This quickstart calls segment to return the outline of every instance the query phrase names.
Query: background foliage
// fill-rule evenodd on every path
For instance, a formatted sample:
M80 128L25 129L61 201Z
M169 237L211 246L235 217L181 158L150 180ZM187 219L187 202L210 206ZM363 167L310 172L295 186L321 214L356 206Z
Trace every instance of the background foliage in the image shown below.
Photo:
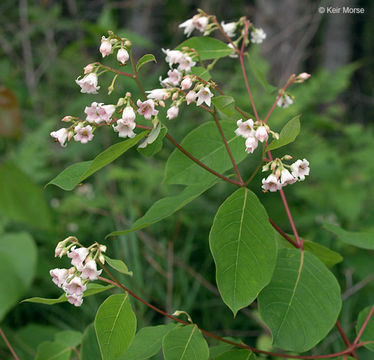
M22 359L32 359L43 350L41 343L70 335L79 344L82 333L86 340L93 336L91 322L105 294L87 298L83 307L75 308L66 303L53 307L29 303L17 304L22 298L34 296L56 297L60 295L50 280L49 269L62 265L52 257L55 243L73 233L85 244L103 240L104 236L114 230L127 228L157 200L181 189L178 185L168 185L163 182L164 164L172 149L169 143L153 158L139 155L133 149L73 192L43 186L68 165L91 159L118 139L107 130L96 135L95 141L84 146L72 142L65 150L53 143L48 135L64 115L78 114L94 97L80 94L74 80L86 64L96 60L100 36L110 29L133 40L137 47L136 57L152 51L159 62L143 70L143 79L146 89L152 89L166 69L160 47L172 48L184 39L182 32L177 30L177 25L193 14L197 7L216 14L219 19L230 20L245 14L269 34L260 54L256 47L251 50L252 64L265 72L270 83L277 86L293 72L304 70L313 74L312 78L292 91L296 103L286 110L277 109L272 118L271 126L280 129L287 120L301 113L301 132L297 142L288 147L295 158L306 156L311 164L311 176L306 182L295 185L287 193L291 208L303 238L328 246L344 256L344 262L333 267L343 292L342 324L352 338L358 313L372 302L374 288L373 253L344 244L321 226L325 220L336 223L349 230L374 231L373 138L373 85L372 61L373 3L368 0L346 1L365 8L365 14L356 16L320 15L313 1L283 1L249 2L242 0L231 1L228 9L225 1L86 1L70 0L64 1L2 1L0 8L0 75L0 266L2 277L0 284L0 325ZM260 322L256 307L240 312L234 323L230 311L217 295L213 258L209 254L208 238L210 225L219 204L234 190L228 185L220 184L176 214L146 229L107 240L112 257L123 258L135 277L120 279L145 298L170 312L179 309L186 310L201 327L213 330L221 335L241 338L249 344L268 350L271 343L268 330ZM228 94L235 96L241 108L250 109L238 65L226 59L218 67L215 78ZM287 219L277 195L260 193L261 174L254 179L252 187L272 218L284 228L288 229ZM208 118L206 113L187 110L169 126L171 132L178 140ZM270 107L273 99L254 69L250 76L260 114ZM163 324L165 320L138 303L132 302L140 326ZM335 329L312 354L338 350L343 346ZM137 92L132 81L121 81L111 99L126 91ZM241 171L248 176L255 161L248 158L241 166ZM6 346L0 340L0 358L9 357ZM370 359L370 353L360 349L360 359ZM88 350L83 348L82 357L93 359Z

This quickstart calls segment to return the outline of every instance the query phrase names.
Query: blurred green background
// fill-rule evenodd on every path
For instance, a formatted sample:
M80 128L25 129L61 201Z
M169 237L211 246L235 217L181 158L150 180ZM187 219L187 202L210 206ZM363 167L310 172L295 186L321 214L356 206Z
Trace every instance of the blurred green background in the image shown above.
M41 342L53 339L56 333L65 330L83 331L93 321L96 310L107 293L86 299L80 309L65 303L53 306L19 303L24 298L33 296L58 297L61 291L50 280L49 269L66 265L64 261L53 257L55 244L69 235L76 235L86 246L95 241L107 244L110 256L123 259L134 273L134 278L120 278L139 295L169 312L186 310L199 325L220 335L240 338L249 344L266 349L271 349L269 333L258 318L255 303L250 310L240 312L235 320L216 292L214 266L207 241L210 226L218 206L233 189L230 185L220 184L173 216L142 231L106 241L103 236L114 230L125 228L146 211L153 202L180 189L162 184L165 161L173 149L170 143L165 143L162 151L153 158L144 157L133 150L86 181L84 185L71 192L43 186L69 164L92 158L119 138L106 128L96 133L94 141L86 145L71 142L64 150L51 140L49 132L62 126L59 120L66 115L82 116L84 107L93 101L114 102L127 91L138 93L132 80L120 79L113 94L106 96L105 87L110 85L110 77L100 79L103 91L97 96L81 94L74 80L81 74L84 66L99 59L98 48L101 36L109 29L133 40L136 57L153 52L159 63L142 68L141 78L147 91L158 86L158 77L168 71L160 48L173 48L185 38L177 26L201 8L222 20L231 21L245 15L258 27L262 27L268 35L262 47L254 46L250 51L256 65L273 85L281 87L290 74L306 71L313 75L307 82L290 90L297 100L289 109L276 109L269 124L277 130L296 114L302 114L302 130L296 142L286 149L296 158L307 158L311 164L311 177L285 190L301 236L327 246L343 255L344 261L332 268L341 285L344 301L341 323L352 340L357 313L374 301L373 253L345 245L321 227L326 219L352 231L374 230L374 167L373 106L374 2L367 0L322 1L302 0L230 1L144 0L130 1L78 0L52 1L2 0L0 7L0 324L21 359L33 359ZM236 59L225 59L218 64L212 76L228 94L234 96L242 109L251 110ZM278 194L264 194L260 191L261 177L260 173L251 184L272 218L285 230L291 231ZM191 130L209 118L202 112L190 107L168 125L171 134L180 140ZM247 68L260 115L266 113L275 97L266 92L252 71ZM165 319L138 303L133 302L140 326L163 323ZM359 15L320 14L317 7L334 5L363 7L366 13ZM344 345L335 329L311 354L339 351ZM249 176L256 161L249 157L240 167L245 177ZM0 359L12 358L5 344L0 339ZM372 359L370 353L362 349L360 359Z

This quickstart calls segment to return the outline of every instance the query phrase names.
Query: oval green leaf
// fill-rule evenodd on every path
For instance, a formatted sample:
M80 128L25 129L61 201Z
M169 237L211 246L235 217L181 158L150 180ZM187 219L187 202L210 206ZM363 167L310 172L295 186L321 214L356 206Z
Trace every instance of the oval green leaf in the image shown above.
M145 64L153 61L153 62L157 63L156 59L155 59L154 55L150 54L145 54L147 55L142 56L137 63L136 68L137 71L139 71Z
M360 342L373 342L368 344L364 345L367 349L374 352L374 315L372 315L360 338ZM368 306L360 312L358 318L356 326L356 333L358 334L370 311L372 307L373 306Z
M208 345L197 326L192 324L185 326L179 326L173 330L172 330L163 338L162 347L165 360L208 360L209 356L209 350Z
M303 352L309 350L325 337L334 325L338 317L342 304L339 284L333 275L320 260L310 253L294 249L284 249L279 249L277 262L272 280L268 286L261 292L258 298L259 311L262 318L272 331L274 346L290 351Z
M236 112L235 107L235 101L233 97L229 96L218 96L212 98L212 102L216 108L226 116L229 117L233 116Z
M64 190L68 191L73 190L76 186L94 173L115 160L128 150L137 144L143 137L147 135L148 131L144 131L133 138L117 143L111 146L97 156L96 156L94 160L77 163L70 166L64 170L46 185L47 186L52 184L59 187Z
M237 311L247 306L255 300L261 290L270 282L276 262L276 242L273 230L269 222L267 213L255 194L246 188L241 188L227 198L217 211L209 236L210 247L216 266L216 278L219 291L223 300L236 316Z
M52 342L48 341L42 343L38 346L37 353L35 357L35 360L70 360L71 348L66 346L65 344L57 342Z
M201 60L207 60L219 58L227 56L232 54L232 49L225 44L221 41L214 38L208 37L193 37L181 43L176 49L181 49L184 47L192 48L196 50Z
M190 132L183 140L181 144L184 148L206 165L221 173L222 173L232 168L232 163L227 153L226 149L216 125L215 122L207 122ZM164 182L172 184L184 184L188 185L206 182L216 177L202 168L186 156L176 148L167 161ZM239 163L248 155L245 151L245 146L242 138L235 135L236 124L231 121L221 121L221 126L236 162Z
M116 259L112 259L107 256L104 255L105 260L108 264L111 267L117 271L126 275L133 276L133 272L129 271L127 265L121 260Z
M273 140L270 144L267 150L273 150L279 148L288 144L294 141L300 131L300 115L298 115L286 123L286 124L282 129L278 140Z
M131 306L127 293L123 294L112 295L105 300L100 306L95 317L95 329L102 357L103 360L114 360L120 358L130 345L134 337L136 330L136 318Z
M256 360L255 356L251 351L243 349L232 349L214 358L216 360Z

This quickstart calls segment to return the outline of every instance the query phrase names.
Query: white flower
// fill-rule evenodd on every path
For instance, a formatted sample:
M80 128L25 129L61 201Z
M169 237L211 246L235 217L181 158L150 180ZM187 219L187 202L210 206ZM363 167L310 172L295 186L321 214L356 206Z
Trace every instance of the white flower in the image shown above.
M255 132L253 128L254 124L253 120L251 119L249 119L243 122L241 118L240 120L237 121L237 126L239 127L235 130L235 134L238 136L242 136L244 138L253 137L255 134Z
M264 39L265 41L266 35L262 28L257 28L259 29L254 28L251 33L251 42L259 44L263 42Z
M198 99L196 105L199 106L204 102L209 106L211 105L211 97L213 97L213 95L208 87L202 87L196 95Z
M181 89L183 90L187 90L191 87L193 83L190 77L189 78L188 76L184 78L181 83Z
M130 121L121 119L117 121L117 125L115 126L113 126L114 131L119 133L119 137L124 138L128 137L131 138L135 137L136 134L133 131L133 130L136 126L135 122L134 121Z
M169 64L170 67L175 64L179 63L180 59L183 57L183 53L181 51L177 50L162 49L162 50L166 55L165 61Z
M183 71L190 72L192 67L196 64L190 56L183 54L183 56L179 59L179 63L178 70Z
M258 141L255 137L251 136L247 138L245 143L246 147L246 152L249 153L253 153L254 151L258 146Z
M286 94L283 94L279 99L277 102L277 106L282 108L286 108L290 106L293 102L292 98Z
M301 160L299 159L291 165L292 174L295 178L299 178L299 180L303 181L305 178L305 176L309 175L310 172L309 163L306 159Z
M99 275L102 273L102 270L98 271L97 269L96 262L92 259L87 261L81 270L81 277L84 279L88 279L92 281L95 280L97 280Z
M77 307L81 306L83 302L83 298L84 297L73 294L68 294L67 297L68 302L72 304Z
M101 42L101 44L99 50L103 58L111 53L112 49L112 46L110 41L103 36Z
M197 95L195 91L192 90L187 93L186 98L187 105L191 104L190 103L195 101Z
M125 64L129 59L129 55L127 50L123 48L120 48L117 53L117 59L120 63Z
M76 276L73 279L66 283L65 288L66 293L72 295L82 296L87 287L87 286L82 283L82 279L80 277Z
M158 114L158 110L155 110L154 107L155 106L154 101L150 99L143 102L139 99L137 100L138 112L139 114L144 116L145 119L150 120L152 116L154 116Z
M89 64L85 66L84 69L84 74L88 74L94 70L94 66L93 64Z
M100 86L98 86L98 78L96 74L97 73L89 73L89 74L85 76L81 79L79 79L79 76L76 80L76 82L81 88L81 92L84 93L93 94L97 94L97 92L100 88Z
M68 276L68 270L66 269L62 269L56 268L51 270L50 271L50 275L52 276L52 280L57 286L61 288Z
M282 185L274 174L270 174L266 179L262 179L262 187L265 191L270 190L268 191L274 192L281 189Z
M177 106L171 106L167 111L167 117L169 120L173 119L177 117L179 113L179 107Z
M73 246L67 255L68 257L72 259L71 262L73 266L78 267L81 265L86 258L89 253L89 251L88 249L83 247L76 249L76 246Z
M255 136L255 137L261 142L267 141L268 137L268 133L265 127L266 126L259 126L256 131Z
M62 128L56 131L51 132L50 135L52 137L57 141L59 142L62 147L64 147L66 146L66 142L68 135L68 131L66 128Z
M89 122L98 124L104 121L108 123L113 114L115 110L115 106L113 105L103 105L103 103L101 103L93 102L90 107L85 107L86 119Z
M295 183L297 180L287 169L283 169L281 172L281 182L282 186L286 186L286 185Z
M92 132L92 127L89 125L83 127L82 123L79 123L74 129L76 133L76 135L74 135L74 140L77 141L82 142L80 143L85 144L93 139L94 136Z
M188 38L189 37L195 28L195 26L193 22L193 20L192 18L187 20L178 26L180 27L178 28L184 28L184 34L186 34Z
M222 27L224 32L231 38L235 36L235 32L237 25L235 22L232 22L225 24L222 20L221 25Z
M192 19L193 26L201 32L204 32L209 21L208 17L203 16L195 15Z
M133 122L135 121L136 115L133 108L130 106L126 106L123 110L122 114L122 118L124 121Z
M166 99L169 95L168 91L167 90L162 88L163 89L154 89L150 91L146 91L147 94L148 92L147 98L150 99L162 100L166 100Z
M169 70L167 74L168 74L168 76L167 81L172 85L176 86L178 85L180 81L182 76L180 72L176 69L172 70Z
M234 44L229 43L228 46L230 48L233 50L232 54L229 55L230 58L237 58L238 56L238 54L237 54L233 45Z
M302 73L301 73L297 76L295 80L297 83L301 83L308 79L311 75L308 73L304 72Z

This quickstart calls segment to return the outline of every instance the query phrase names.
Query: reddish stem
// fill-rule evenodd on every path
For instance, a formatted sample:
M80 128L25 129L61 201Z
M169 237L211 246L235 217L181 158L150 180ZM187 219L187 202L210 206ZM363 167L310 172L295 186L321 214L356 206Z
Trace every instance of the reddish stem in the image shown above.
M352 346L340 323L337 319L336 326L344 342L347 347L348 348ZM357 355L354 350L351 354L355 359L358 359Z
M370 319L373 314L374 310L374 304L373 304L369 312L369 313L366 318L353 343L354 345L357 344L365 329Z
M19 358L11 345L2 329L0 327L0 335L3 339L4 342L8 348L12 355L15 360L19 360Z
M136 76L132 74L120 71L109 66L101 64L100 62L96 62L93 64L97 64L101 66L101 67L106 69L112 72L116 73L120 75L122 75L135 79Z
M290 237L270 218L269 217L269 221L276 231L284 237L287 241L291 243L294 247L299 248L299 245Z

